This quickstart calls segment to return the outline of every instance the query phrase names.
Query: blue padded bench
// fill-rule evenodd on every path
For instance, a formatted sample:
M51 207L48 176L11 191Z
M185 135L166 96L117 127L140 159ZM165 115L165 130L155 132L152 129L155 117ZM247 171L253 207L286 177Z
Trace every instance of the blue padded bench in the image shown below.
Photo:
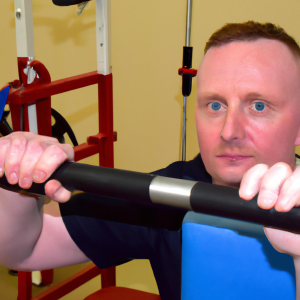
M275 300L295 300L295 273L293 259L288 255L277 252L268 241L263 230L263 226L251 223L189 212L183 221L182 234L182 277L181 300L235 300L260 300L270 299Z

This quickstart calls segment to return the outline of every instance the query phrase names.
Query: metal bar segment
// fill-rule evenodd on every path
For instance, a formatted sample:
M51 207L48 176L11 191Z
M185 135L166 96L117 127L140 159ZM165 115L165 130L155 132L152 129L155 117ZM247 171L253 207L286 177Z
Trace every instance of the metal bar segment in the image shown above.
M99 153L98 148L99 150L99 146L95 144L91 145L86 144L88 143L84 143L80 145L74 147L74 160L75 162L85 158L96 154Z
M192 210L190 203L190 199L191 191L194 186L197 182L190 181L164 177L156 176L152 181L149 188L150 199L154 203L166 205L183 208L188 210Z
M43 84L35 85L34 86L30 85L20 91L21 101L19 95L19 90L15 99L12 94L8 103L12 102L18 104L34 102L34 101L52 96L53 95L59 94L91 85L98 83L98 75L97 71L93 71L88 73L58 80Z
M187 8L186 25L186 41L185 46L189 47L190 45L191 28L192 9L192 0L187 0Z
M38 134L37 117L36 105L34 104L28 106L28 112L29 130L30 132Z
M111 18L111 0L96 0L96 32L97 54L97 70L99 74L107 75L111 73L110 51L111 45L110 38L111 24L110 26Z
M17 52L17 57L34 57L34 40L33 27L32 4L32 0L15 0L15 16L16 30Z
M69 277L62 281L57 284L53 285L46 290L36 296L31 299L33 300L40 300L59 299L71 292L77 288L79 284L82 285L96 276L102 273L102 270L101 270L93 264L89 265L78 272Z
M187 97L183 96L183 112L182 127L182 131L181 150L181 161L185 161L186 159L186 112L187 100L186 102ZM185 45L186 47L190 47L191 26L192 10L192 0L187 0L187 5L186 24L186 38Z

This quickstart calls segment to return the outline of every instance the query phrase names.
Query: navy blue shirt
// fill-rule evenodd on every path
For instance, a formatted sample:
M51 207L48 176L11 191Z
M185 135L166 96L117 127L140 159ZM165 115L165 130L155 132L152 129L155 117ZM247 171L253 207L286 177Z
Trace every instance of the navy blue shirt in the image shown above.
M89 258L100 268L106 268L133 259L149 259L154 273L160 294L162 300L180 300L181 266L181 249L180 230L183 218L186 213L185 210L158 205L149 207L140 205L119 199L84 193L75 195L67 203L59 204L64 223L71 237L84 254ZM206 171L201 158L200 153L196 158L188 162L176 162L163 169L153 172L153 174L167 177L207 182L211 183L211 177Z

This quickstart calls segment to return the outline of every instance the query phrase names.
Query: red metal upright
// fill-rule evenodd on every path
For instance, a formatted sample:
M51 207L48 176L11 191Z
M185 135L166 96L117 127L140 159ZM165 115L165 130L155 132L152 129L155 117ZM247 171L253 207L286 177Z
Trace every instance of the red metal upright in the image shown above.
M49 73L45 66L39 61L33 61L28 64L37 72L38 76L29 86L27 83L27 77L23 72L25 66L27 66L27 61L19 58L18 66L20 78L11 83L12 88L10 90L7 102L10 107L14 132L21 129L21 107L23 104L24 118L24 130L29 132L28 106L35 104L36 106L37 125L39 134L52 136L51 117L51 95L57 94L98 83L98 104L99 132L95 135L87 137L87 142L74 147L75 157L75 161L77 161L95 154L99 153L99 165L107 167L114 167L113 152L113 143L116 139L116 134L113 130L113 97L112 74L105 75L99 74L96 71L51 82L51 78ZM28 300L32 298L31 289L31 272L19 272L19 277L18 300ZM102 276L102 281L105 286L115 286L115 266L104 271L106 276ZM53 275L53 270L42 271L44 285L52 283ZM63 290L63 286L59 289Z
M98 84L98 97L99 131L95 129L95 135L88 137L86 142L74 147L75 157L75 162L95 154L99 153L99 165L107 167L113 167L113 143L116 139L116 133L113 132L113 102L112 79L110 60L110 13L111 5L110 0L95 0L96 4L97 67L96 71L59 80L51 81L51 77L47 69L41 62L34 60L34 40L33 33L32 0L14 0L15 6L16 35L17 45L18 67L19 79L10 83L10 89L7 102L10 107L13 126L14 131L24 130L34 132L43 135L52 136L51 111L51 96L95 84ZM31 273L24 272L20 272L19 281L19 293L18 300L27 300L31 299ZM108 271L109 275L104 277L108 280L103 284L107 286L115 285L114 278L115 266ZM42 271L43 282L52 283L53 270ZM67 285L69 289L74 287L70 280ZM80 275L81 280L87 280L88 276ZM44 298L42 294L39 299L55 299L53 298ZM60 294L65 288L60 287ZM95 272L88 271L89 276ZM78 278L73 281L78 283ZM49 292L46 297L51 297Z

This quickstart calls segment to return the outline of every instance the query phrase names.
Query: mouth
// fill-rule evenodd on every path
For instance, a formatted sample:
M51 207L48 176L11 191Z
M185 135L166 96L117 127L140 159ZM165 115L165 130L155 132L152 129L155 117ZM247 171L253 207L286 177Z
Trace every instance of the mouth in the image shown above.
M253 157L254 156L245 155L230 153L224 153L226 154L216 155L217 159L218 158L230 161L230 162L241 161L249 159Z

